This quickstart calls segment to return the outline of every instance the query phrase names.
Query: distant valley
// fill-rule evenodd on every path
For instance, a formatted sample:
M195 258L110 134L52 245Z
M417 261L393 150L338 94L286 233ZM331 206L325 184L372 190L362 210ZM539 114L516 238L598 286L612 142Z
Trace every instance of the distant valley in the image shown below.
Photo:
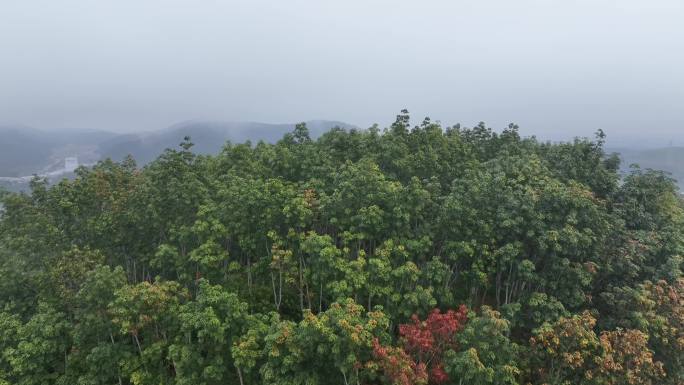
M127 155L132 155L140 166L153 160L166 148L176 148L185 136L190 136L194 145L193 150L198 153L207 154L219 152L226 142L242 143L248 140L255 141L277 142L285 133L292 131L295 124L274 124L250 122L189 121L174 125L165 129L137 134L119 134L95 130L44 130L23 126L0 126L0 186L13 191L24 190L33 174L44 176L53 181L69 175L71 171L68 160L77 159L78 165L89 165L103 159L123 160ZM314 120L305 122L313 138L334 127L354 128L354 126L343 122L322 120Z
M90 165L107 158L119 161L131 154L141 166L153 160L166 148L176 148L185 135L190 136L194 145L193 150L198 153L210 154L219 152L226 142L241 143L249 140L253 142L264 141L274 143L294 128L295 123L275 124L251 122L186 121L161 130L135 134L118 134L104 131L79 129L44 130L23 126L0 126L0 187L15 191L25 190L32 175L41 175L53 181L72 175L73 161L77 161L78 165ZM622 172L629 172L629 164L639 164L642 169L649 168L669 172L684 191L684 147L640 148L633 144L629 147L606 148L607 153L619 153L622 160ZM356 127L340 121L314 120L306 122L313 138L334 127L349 129Z

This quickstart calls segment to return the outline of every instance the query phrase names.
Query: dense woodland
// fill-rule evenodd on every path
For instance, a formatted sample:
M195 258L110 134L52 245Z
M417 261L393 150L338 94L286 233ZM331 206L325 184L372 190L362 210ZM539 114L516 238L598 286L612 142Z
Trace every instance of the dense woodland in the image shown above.
M0 226L0 385L71 385L378 384L404 385L565 384L684 384L684 207L674 182L665 173L633 167L631 173L621 178L618 158L603 152L604 134L561 144L520 137L516 125L496 133L482 124L472 128L443 127L427 119L413 127L405 110L388 129L349 130L333 129L313 141L303 123L276 143L227 143L218 155L195 155L190 137L141 168L130 158L121 162L103 161L91 168L79 168L76 178L53 185L35 179L28 194L3 193Z

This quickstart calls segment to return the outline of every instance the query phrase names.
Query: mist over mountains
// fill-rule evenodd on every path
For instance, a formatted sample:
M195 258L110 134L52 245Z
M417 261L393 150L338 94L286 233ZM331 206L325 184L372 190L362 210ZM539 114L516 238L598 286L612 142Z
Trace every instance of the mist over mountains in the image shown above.
M205 154L218 152L227 141L237 142L258 141L274 142L293 129L296 124L272 124L252 122L186 121L161 130L135 134L120 134L95 130L44 130L23 126L0 126L1 147L0 156L0 177L17 177L51 172L62 168L66 157L77 157L80 164L90 164L102 159L110 158L118 161L129 155L133 156L140 166L156 158L166 148L175 148L186 135L192 138L195 152ZM347 129L355 127L343 122L319 120L305 122L313 138L335 126Z
M684 147L680 146L668 146L670 147L652 148L608 148L607 151L619 153L622 160L622 171L627 172L632 164L636 164L642 169L650 169L666 171L671 174L670 176L677 181L681 190L684 190Z
M5 126L0 128L0 177L15 177L27 175L44 173L63 166L65 158L71 156L79 156L83 162L96 161L98 145L118 135L112 133L94 130L61 130L45 131L30 127L22 126Z
M249 140L254 142L263 141L273 143L282 138L284 134L293 130L295 123L277 124L271 124L254 122L188 121L171 126L164 130L142 134L129 134L116 136L100 143L99 147L102 158L109 158L119 160L131 154L139 164L144 164L154 160L165 148L176 148L182 139L186 136L190 136L194 144L193 151L202 154L216 154L227 141L241 143ZM314 120L305 122L313 138L334 127L338 127L347 129L355 127L344 122L321 120Z
M185 136L190 136L194 144L193 151L202 154L217 154L228 140L234 143L266 141L273 143L281 139L284 134L293 130L295 123L274 124L255 122L194 120L182 122L161 130L132 134L124 134L92 129L71 129L45 130L19 125L0 126L0 186L16 191L27 188L27 178L35 174L47 176L53 181L70 174L65 168L65 159L76 157L80 165L89 165L108 158L119 161L131 154L139 165L143 165L155 159L165 148L176 148ZM684 147L675 146L657 147L647 143L624 143L625 138L611 138L619 141L609 141L606 151L619 153L622 160L622 170L627 173L631 164L639 164L642 169L649 168L669 172L679 183L681 188L684 184ZM313 139L334 127L349 129L358 127L341 121L313 120L305 122Z

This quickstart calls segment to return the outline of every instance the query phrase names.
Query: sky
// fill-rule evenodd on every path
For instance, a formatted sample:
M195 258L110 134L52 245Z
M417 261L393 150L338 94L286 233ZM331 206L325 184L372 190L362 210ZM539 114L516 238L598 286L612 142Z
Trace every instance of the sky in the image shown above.
M0 122L45 128L91 128L124 132L155 130L186 120L243 120L267 122L293 122L314 119L340 120L363 127L376 123L386 127L403 107L408 109L417 124L426 115L447 125L458 123L468 126L484 121L497 130L514 121L523 133L551 139L590 136L600 127L611 137L670 142L684 145L684 1L680 0L343 0L244 0L0 0Z

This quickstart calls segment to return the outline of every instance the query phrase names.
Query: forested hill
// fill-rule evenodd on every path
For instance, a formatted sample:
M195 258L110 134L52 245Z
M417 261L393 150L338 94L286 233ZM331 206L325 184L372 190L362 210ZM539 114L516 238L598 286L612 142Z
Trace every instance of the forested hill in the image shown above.
M155 159L165 148L177 145L178 141L186 135L191 135L196 144L193 151L204 154L217 153L227 140L238 143L250 140L254 142L263 141L274 143L294 128L295 124L273 124L253 122L188 121L179 123L165 129L135 134L118 134L104 131L77 129L42 130L24 126L0 126L0 177L13 177L44 173L54 168L64 166L64 157L78 157L81 164L89 164L109 158L119 161L132 154L141 166ZM350 129L355 127L342 122L322 120L315 120L306 122L313 138L334 127Z
M427 385L500 384L664 384L684 384L684 349L683 206L673 181L660 172L636 169L619 182L619 159L604 154L602 132L594 139L552 144L520 137L515 126L496 133L484 126L443 128L427 119L415 127L404 113L386 130L333 129L314 140L302 124L276 143L228 144L216 155L196 155L191 137L141 168L131 158L122 162L103 161L54 186L34 181L31 194L4 194L0 228L0 384L137 384Z
M275 143L286 133L292 131L296 124L272 124L253 122L190 121L186 121L161 130L141 135L132 134L128 135L120 135L103 142L99 143L99 151L102 159L110 158L116 160L123 160L127 155L132 155L139 164L145 164L155 159L163 149L177 146L179 140L185 136L191 136L195 144L193 151L200 154L214 154L220 151L226 141L237 143L248 141L257 142L262 140L269 143ZM312 137L317 137L326 131L334 127L350 129L355 127L342 122L321 120L307 121L306 123Z

